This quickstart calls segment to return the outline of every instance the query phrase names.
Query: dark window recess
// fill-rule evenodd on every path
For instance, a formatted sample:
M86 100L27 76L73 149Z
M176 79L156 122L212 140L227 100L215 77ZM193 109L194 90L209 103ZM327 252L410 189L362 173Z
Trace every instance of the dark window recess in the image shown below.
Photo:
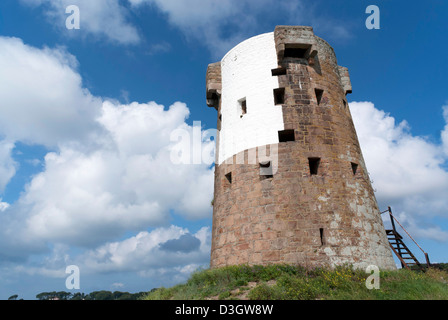
M347 103L344 99L343 102L344 108L348 107L347 106Z
M284 100L285 93L285 89L283 88L277 88L279 89L274 89L274 101L275 105L279 105L284 104L285 98Z
M310 175L317 175L318 173L320 162L320 158L310 158L308 159L309 161Z
M284 58L300 58L304 59L308 50L307 48L285 48L284 54Z
M273 178L273 172L271 164L271 161L268 161L264 162L260 162L260 173L261 179Z
M231 172L227 174L226 173L225 177L230 184L232 183L232 173Z
M356 175L358 168L358 164L352 162L351 164L352 170L354 175Z
M242 100L244 101L241 101L241 110L243 115L247 113L247 104L246 100Z
M243 98L238 101L240 109L239 111L240 113L240 117L243 117L247 112L247 103L246 98Z
M278 68L270 70L272 71L272 76L276 76L285 75L287 74L287 69L283 67L280 67Z
M323 93L324 91L320 89L315 89L315 93L318 106L319 105L320 105L322 99Z
M320 239L322 247L324 245L325 245L324 230L325 229L321 228L319 229L320 235Z
M278 132L279 136L279 142L284 142L295 141L295 134L294 130L283 130Z
M212 93L210 97L209 96L209 100L213 101L215 103L219 102L219 97L216 93Z

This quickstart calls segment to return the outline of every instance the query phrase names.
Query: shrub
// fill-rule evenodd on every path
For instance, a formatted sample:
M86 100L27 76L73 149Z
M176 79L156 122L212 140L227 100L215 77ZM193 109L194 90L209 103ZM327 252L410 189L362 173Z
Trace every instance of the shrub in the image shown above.
M251 300L279 300L279 298L277 294L273 288L264 283L262 283L253 289L249 292L248 297Z

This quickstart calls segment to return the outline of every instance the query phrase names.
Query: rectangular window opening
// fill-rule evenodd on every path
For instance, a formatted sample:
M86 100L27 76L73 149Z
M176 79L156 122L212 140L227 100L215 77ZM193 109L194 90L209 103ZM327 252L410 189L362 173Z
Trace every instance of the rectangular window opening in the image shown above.
M230 172L226 174L225 177L229 183L230 185L232 182L232 173Z
M310 175L317 175L318 173L320 162L320 158L309 158L309 163Z
M285 48L284 55L285 58L299 58L304 59L306 58L306 54L308 50L308 48L295 48L289 47L291 48L286 47L288 48Z
M261 180L272 178L273 178L273 174L272 165L271 161L264 161L266 162L261 162L259 163L260 167L260 176Z
M319 229L320 235L321 246L324 246L325 245L324 230L325 229L321 228Z
M318 89L316 87L315 92L317 103L319 105L320 105L322 98L324 90Z
M346 100L343 100L343 105L345 109L347 107L347 103Z
M284 142L295 141L295 134L294 130L283 130L278 132L279 136L279 142Z
M287 69L283 67L278 67L280 68L273 69L271 70L272 74L272 76L277 76L286 75L287 73Z
M274 103L275 105L279 105L284 104L284 100L285 90L284 88L277 88L279 89L274 89Z
M351 165L353 173L353 175L356 175L358 168L358 164L352 162Z

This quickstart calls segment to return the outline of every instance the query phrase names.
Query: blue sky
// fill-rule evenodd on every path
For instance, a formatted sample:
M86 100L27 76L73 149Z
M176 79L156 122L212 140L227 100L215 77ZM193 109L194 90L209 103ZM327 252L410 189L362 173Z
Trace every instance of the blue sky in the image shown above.
M65 267L73 263L81 268L81 292L97 290L147 291L154 287L175 284L186 279L191 271L208 265L210 247L213 182L213 169L208 165L175 165L169 163L170 133L177 129L192 131L194 121L201 121L203 130L216 128L216 111L205 105L205 73L208 64L217 61L238 42L258 34L273 31L276 25L312 25L316 34L334 46L339 64L349 68L354 92L348 98L363 151L381 209L391 206L403 224L435 262L448 262L448 96L446 79L448 43L447 2L442 0L430 0L423 5L414 1L386 1L228 0L224 1L136 0L6 0L0 2L0 298L5 299L14 294L31 300L41 291L65 290ZM72 3L80 7L81 23L79 30L67 30L65 8ZM372 3L380 8L380 30L367 30L365 8Z

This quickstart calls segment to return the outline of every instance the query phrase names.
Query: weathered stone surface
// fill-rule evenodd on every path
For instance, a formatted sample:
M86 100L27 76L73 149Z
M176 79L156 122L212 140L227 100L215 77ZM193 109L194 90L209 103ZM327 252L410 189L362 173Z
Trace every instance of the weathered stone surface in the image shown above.
M213 107L218 110L219 104L219 98L221 94L222 87L221 80L221 66L220 62L216 62L218 63L213 63L209 65L207 69L206 80L206 94L207 104L209 107Z
M294 130L294 141L282 142L266 146L268 151L265 159L250 157L259 154L260 146L242 151L215 167L215 182L211 261L211 268L235 264L295 263L307 266L328 265L332 266L348 263L360 268L373 264L386 269L394 269L395 265L387 239L345 96L351 89L348 70L338 66L334 51L328 43L314 35L312 28L279 26L274 32L275 44L278 55L279 67L286 70L286 74L273 75L278 78L279 88L284 88L284 102L282 106L284 128ZM306 59L283 56L284 50L289 45L300 47L301 42L310 49L307 54L314 51L312 64ZM216 64L207 71L207 86L220 83ZM264 165L269 158L273 167L273 175L260 175L260 162ZM313 174L311 168L314 159L319 159L317 173ZM324 91L319 100L316 94L316 89ZM358 168L355 174L352 163ZM231 182L227 179L231 173ZM221 135L219 139L227 138Z

